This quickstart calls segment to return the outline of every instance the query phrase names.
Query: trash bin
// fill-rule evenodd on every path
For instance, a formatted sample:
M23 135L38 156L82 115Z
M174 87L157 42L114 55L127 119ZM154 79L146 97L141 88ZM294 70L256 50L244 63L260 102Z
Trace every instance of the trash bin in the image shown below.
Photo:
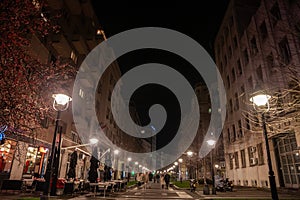
M209 195L209 188L207 184L205 184L203 188L203 195Z

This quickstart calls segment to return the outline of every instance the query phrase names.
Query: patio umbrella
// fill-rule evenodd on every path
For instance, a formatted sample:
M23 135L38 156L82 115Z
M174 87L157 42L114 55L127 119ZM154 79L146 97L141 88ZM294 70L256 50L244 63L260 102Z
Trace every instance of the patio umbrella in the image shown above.
M68 174L68 178L73 178L73 180L76 176L76 172L77 158L77 151L75 150L71 155L70 166L69 170L67 176Z
M92 156L90 161L91 165L90 163L90 169L88 174L89 176L88 175L88 180L92 183L98 182L97 181L98 177L98 173L97 170L99 166L99 162L98 159L97 159L93 156Z

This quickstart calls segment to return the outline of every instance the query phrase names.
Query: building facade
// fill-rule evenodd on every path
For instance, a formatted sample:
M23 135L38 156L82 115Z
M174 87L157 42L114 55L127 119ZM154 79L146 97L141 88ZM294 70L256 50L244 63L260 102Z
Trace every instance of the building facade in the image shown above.
M257 0L253 1L239 0L231 0L214 43L216 63L222 76L227 93L227 115L223 131L223 140L225 149L226 171L226 176L234 181L234 185L260 187L270 187L268 172L267 156L259 112L255 112L253 106L249 100L255 92L263 91L271 95L270 106L266 122L272 163L275 174L277 187L300 188L300 162L299 151L300 141L299 118L299 103L292 91L299 93L300 54L299 49L299 1L269 0Z

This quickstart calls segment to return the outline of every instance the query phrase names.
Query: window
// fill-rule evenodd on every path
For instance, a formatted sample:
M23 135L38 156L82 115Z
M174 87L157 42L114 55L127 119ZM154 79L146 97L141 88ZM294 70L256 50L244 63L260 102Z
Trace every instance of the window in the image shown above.
M225 67L227 64L227 57L225 53L224 58Z
M36 158L35 160L38 150L38 148L32 147L28 147L26 155L26 157L23 170L23 174L33 174L35 171Z
M241 160L242 168L245 168L246 167L246 163L245 150L244 149L240 151L241 153Z
M291 60L291 53L287 38L285 37L280 41L279 45L279 49L282 61L285 64L289 64Z
M261 64L258 68L257 66L256 73L257 77L259 81L263 81L263 74Z
M84 98L84 91L81 89L79 89L79 96L82 98Z
M246 48L243 52L245 64L248 64L249 62L249 58L247 49Z
M274 61L274 60L273 56L272 51L266 58L268 68L271 69L275 66Z
M251 130L250 123L249 116L247 113L245 117L246 126L247 130Z
M230 45L228 49L229 49L229 58L231 58L232 54L232 49Z
M232 142L231 141L231 135L229 127L227 130L227 135L228 143Z
M233 158L234 158L233 154L229 154L229 160L230 164L229 162L230 169L233 169Z
M232 99L230 99L229 102L229 109L232 114L233 111L233 106Z
M253 87L253 82L252 77L251 75L248 79L248 84L250 89L254 88Z
M271 21L273 22L271 22L274 27L278 21L281 20L281 15L278 3L277 1L273 6L270 11L271 15Z
M234 35L233 41L234 47L237 48L238 44L236 35L235 37Z
M250 42L251 45L252 55L255 55L258 51L256 40L257 39L253 36Z
M234 19L232 15L229 20L229 25L231 28L234 24Z
M236 129L234 124L232 125L233 135L233 141L236 141Z
M235 108L234 106L235 110L239 110L239 102L238 95L239 94L235 93Z
M230 88L230 79L228 74L227 77L227 88Z
M223 63L221 61L220 66L219 68L221 72L223 72Z
M249 148L248 146L248 150L249 160L250 166L254 166L258 164L258 159L256 157L256 147L252 146L250 146Z
M262 40L263 42L267 37L268 36L267 27L265 21L263 21L259 28Z
M242 69L241 63L239 59L237 61L238 75L242 75L243 72Z
M70 57L74 62L76 65L77 61L77 56L74 51L71 51L71 53Z
M241 87L241 95L244 95L245 93L245 88L243 84Z
M235 152L234 154L235 164L235 168L239 168L239 163L238 152Z
M0 153L0 172L6 172L6 173L10 172L14 156L17 143L17 142L7 139L6 139L4 144L2 146L1 144Z
M97 90L98 94L101 94L102 90L102 84L103 83L99 82Z
M235 70L233 67L231 71L232 77L232 78L233 83L236 79Z
M41 119L41 125L42 127L47 129L48 127L49 129L49 118L47 117L43 117L45 118Z
M238 120L238 122L239 132L238 137L243 137L242 123L241 120Z
M262 143L259 143L257 146L258 159L258 163L259 165L263 165L264 163L263 147Z

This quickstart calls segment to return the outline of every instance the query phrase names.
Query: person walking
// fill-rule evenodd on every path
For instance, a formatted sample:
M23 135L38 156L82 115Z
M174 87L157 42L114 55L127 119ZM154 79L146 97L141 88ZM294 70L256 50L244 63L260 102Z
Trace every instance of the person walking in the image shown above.
M161 189L164 189L165 182L164 179L164 174L161 174L160 179Z
M151 189L151 185L153 178L153 176L152 171L151 173L150 171L148 176L149 180L148 184L150 185L147 187Z
M148 189L147 188L149 181L149 175L147 171L144 175L144 189Z
M164 177L164 180L166 184L166 189L168 189L170 181L170 176L167 172Z

